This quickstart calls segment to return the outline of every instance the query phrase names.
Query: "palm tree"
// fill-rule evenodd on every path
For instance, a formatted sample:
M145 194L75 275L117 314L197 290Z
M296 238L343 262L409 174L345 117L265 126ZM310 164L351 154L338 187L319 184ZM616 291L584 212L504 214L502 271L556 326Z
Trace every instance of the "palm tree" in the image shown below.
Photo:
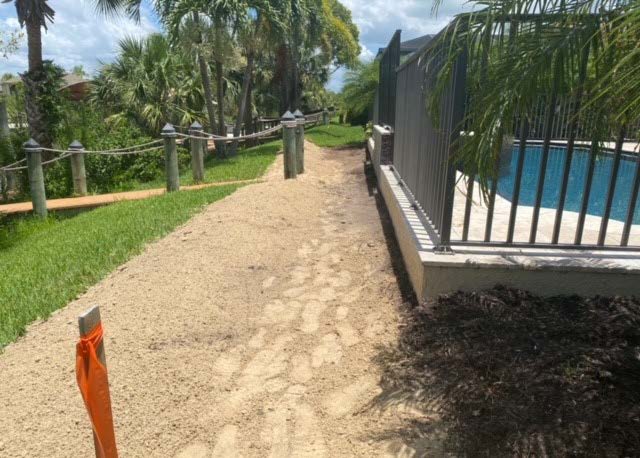
M246 13L247 7L243 0L165 0L158 10L168 28L170 34L174 40L179 37L181 28L187 19L192 19L198 28L198 38L194 43L197 48L197 52L201 76L203 82L211 130L219 135L226 135L225 115L224 65L232 50L230 28ZM218 125L216 129L208 66L204 62L205 54L210 54L214 60L218 111L217 116ZM224 143L218 142L216 147L218 155L225 157ZM208 47L203 45L208 42ZM205 19L207 23L205 28Z
M279 80L281 91L280 111L300 107L302 92L302 81L300 69L303 59L309 61L312 55L326 68L331 65L335 67L345 66L349 67L355 64L360 50L358 42L359 33L357 27L353 24L350 11L337 0L287 0L280 3L280 12L287 26L287 33L282 35L276 56L276 76Z
M168 40L161 34L153 34L143 39L128 38L121 41L119 45L119 55L113 63L103 66L94 82L93 98L102 106L112 108L108 121L113 122L123 119L131 120L151 135L156 135L167 121L186 126L203 115L201 110L204 105L201 82L198 78L191 58L177 49L172 48Z
M243 74L241 91L238 100L238 108L233 134L238 137L243 121L248 128L250 117L246 114L250 112L251 100L250 94L252 85L254 65L258 50L267 48L274 41L273 37L281 35L285 30L279 10L273 7L269 0L247 0L245 15L239 15L238 26L238 45L242 50L246 59L246 63ZM230 154L234 154L237 148L237 141L231 147Z
M44 26L45 30L48 24L53 22L55 13L46 0L2 0L3 3L14 2L16 9L18 20L21 26L26 29L28 52L28 71L21 75L25 85L25 97L27 117L31 136L44 146L51 146L52 136L46 119L48 114L40 101L42 90L41 86L46 79L45 64L43 60L41 31ZM124 12L134 18L138 17L141 0L93 0L96 10L108 16L112 16Z
M346 73L345 82L342 92L342 101L346 108L347 119L360 119L367 115L373 106L378 87L379 75L379 59L368 63L360 63Z

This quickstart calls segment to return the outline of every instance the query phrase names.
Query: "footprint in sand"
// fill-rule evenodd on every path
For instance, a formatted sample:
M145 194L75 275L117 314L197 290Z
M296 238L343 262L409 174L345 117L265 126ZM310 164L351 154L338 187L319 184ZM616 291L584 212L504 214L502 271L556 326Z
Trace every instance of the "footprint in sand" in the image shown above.
M302 286L300 287L291 288L287 290L286 290L282 293L284 297L291 298L295 298L301 295L305 292L306 288L306 287Z
M347 271L341 271L336 275L335 271L330 267L327 266L320 269L320 274L315 277L314 281L314 285L318 286L321 285L327 285L334 288L339 288L348 286L351 282L351 274Z
M318 249L316 254L319 256L323 256L328 255L331 251L333 247L333 243L323 243Z
M305 383L309 381L313 376L312 368L309 361L309 357L305 355L295 355L292 360L292 369L290 373L290 378L293 382L298 383Z
M305 258L309 256L313 251L313 248L309 245L305 243L302 247L297 250L298 256Z
M339 364L343 354L342 348L336 335L332 333L324 336L321 341L321 344L314 349L312 353L312 361L311 363L312 367L317 368L321 367L324 363L331 364Z
M250 348L258 349L262 348L264 344L264 339L266 335L266 329L264 328L260 328L256 334L250 339L248 344Z
M244 346L238 346L220 355L214 363L213 368L214 373L222 376L226 379L230 378L235 373L240 369L241 361L241 357L244 350Z
M347 316L349 312L349 308L345 306L339 306L336 310L336 320L344 320Z
M341 298L341 302L348 304L352 303L358 300L360 297L361 291L365 288L362 286L358 287L349 291Z
M337 323L336 327L339 335L342 342L346 347L350 347L357 344L360 340L359 333L347 322Z
M325 400L324 405L329 415L336 417L340 417L353 412L358 407L367 403L370 398L365 396L368 392L374 390L377 386L375 379L371 375L361 377L354 382L330 394Z
M212 458L231 458L239 456L236 443L237 443L238 427L234 425L225 425L219 434L217 441L212 454Z
M321 302L317 301L309 301L305 306L302 312L302 316L303 322L301 326L301 330L305 333L312 333L318 330L319 326L319 318L322 313L327 307L326 303Z
M287 382L278 376L286 370L289 356L285 349L293 339L291 336L285 335L279 337L267 348L258 352L249 362L242 371L240 376L236 383L237 389L228 394L221 405L208 415L203 416L202 421L206 422L221 412L225 414L235 415L240 407L256 395L263 392L278 392L287 386Z
M207 446L201 443L196 443L188 446L177 454L175 458L208 458L209 454L209 450L208 450Z
M275 300L267 304L264 309L263 315L268 323L281 323L288 322L295 319L301 306L300 302L292 301L286 303L280 300Z
M263 289L267 289L273 286L274 282L275 282L276 278L275 276L271 276L263 281L262 283L262 287Z
M318 292L317 296L317 300L321 301L322 302L328 302L333 300L337 297L336 293L334 289L330 287L325 287L327 288L323 288Z
M311 277L310 271L307 267L297 266L292 270L291 275L291 279L289 283L293 285L300 285L304 284L307 279Z
M261 434L262 440L270 445L270 457L276 458L288 456L303 457L321 457L326 456L326 446L323 439L320 426L312 407L300 401L305 392L305 387L293 385L289 388L279 401L267 409L266 422L265 427Z

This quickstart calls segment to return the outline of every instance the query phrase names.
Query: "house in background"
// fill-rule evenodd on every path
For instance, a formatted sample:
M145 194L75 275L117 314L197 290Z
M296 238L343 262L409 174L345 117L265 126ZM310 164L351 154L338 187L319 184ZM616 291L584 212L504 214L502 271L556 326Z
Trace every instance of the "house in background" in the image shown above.
M400 60L402 61L410 55L417 51L431 41L434 35L427 34L407 41L401 42L400 47ZM386 48L379 48L376 58L378 60Z
M77 101L84 100L89 95L90 89L90 85L92 80L73 73L70 73L63 76L63 80L61 86L60 91L67 91L71 100ZM22 81L18 78L13 78L1 82L3 91L11 92L13 88L22 83Z

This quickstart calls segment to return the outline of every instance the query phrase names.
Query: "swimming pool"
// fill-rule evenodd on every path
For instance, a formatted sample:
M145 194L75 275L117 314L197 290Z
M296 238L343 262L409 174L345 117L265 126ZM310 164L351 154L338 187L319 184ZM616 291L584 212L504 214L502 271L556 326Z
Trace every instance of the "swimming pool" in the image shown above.
M626 219L637 161L632 155L623 155L620 163L610 218L622 221ZM572 160L565 203L565 210L579 212L589 163L589 150L584 148L575 148ZM597 156L587 212L592 215L603 216L605 203L613 162L613 154L602 154ZM541 207L557 208L559 199L563 170L566 158L566 148L553 146L550 148ZM542 145L528 145L526 150L519 201L519 205L534 206L535 197L542 156ZM497 190L498 194L508 200L512 201L519 151L517 144L502 162ZM633 223L640 224L640 199L637 199Z

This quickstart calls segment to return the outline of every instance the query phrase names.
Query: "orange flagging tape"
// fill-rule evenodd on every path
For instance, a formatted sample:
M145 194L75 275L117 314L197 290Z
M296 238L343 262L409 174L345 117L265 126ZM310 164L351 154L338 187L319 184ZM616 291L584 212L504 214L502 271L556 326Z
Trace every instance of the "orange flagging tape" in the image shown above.
M100 322L93 330L79 341L76 348L76 372L77 382L92 424L94 433L96 452L97 458L117 458L117 453L111 406L107 373L106 367L101 363L97 356L97 349L103 339L103 329Z

